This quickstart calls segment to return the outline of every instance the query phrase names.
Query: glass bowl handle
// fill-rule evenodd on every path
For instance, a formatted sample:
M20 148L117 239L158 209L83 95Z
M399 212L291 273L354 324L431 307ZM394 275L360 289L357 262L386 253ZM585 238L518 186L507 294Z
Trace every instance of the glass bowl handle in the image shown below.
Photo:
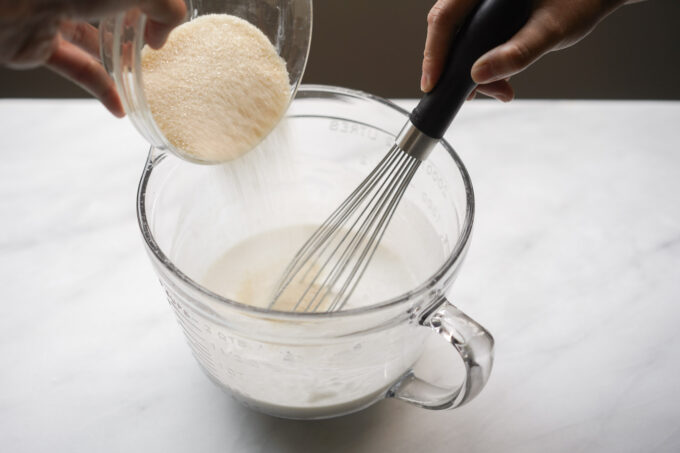
M435 305L422 316L419 322L422 326L431 328L455 348L460 355L465 365L466 374L462 383L457 388L447 388L432 384L418 377L412 372L406 373L388 392L388 396L404 401L423 408L435 410L452 409L467 403L479 394L488 380L492 368L493 358L494 339L488 331L449 302L446 298L442 297Z

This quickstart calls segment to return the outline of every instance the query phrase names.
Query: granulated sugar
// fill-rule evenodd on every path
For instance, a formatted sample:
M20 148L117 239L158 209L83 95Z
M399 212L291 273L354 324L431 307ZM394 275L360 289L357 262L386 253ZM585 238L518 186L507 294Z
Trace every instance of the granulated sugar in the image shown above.
M255 147L274 127L282 117L289 103L290 87L286 66L267 37L255 26L240 18L225 14L204 15L180 26L172 32L165 46L159 50L144 49L142 57L143 80L146 97L155 121L173 146L193 157L203 161L218 162L235 159Z

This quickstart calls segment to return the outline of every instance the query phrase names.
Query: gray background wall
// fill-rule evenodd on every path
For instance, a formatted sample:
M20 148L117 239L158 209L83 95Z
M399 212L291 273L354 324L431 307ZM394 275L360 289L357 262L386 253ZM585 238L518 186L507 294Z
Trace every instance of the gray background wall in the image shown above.
M622 8L607 19L586 39L570 49L550 54L512 80L519 98L670 99L680 100L680 0L650 0ZM400 98L419 96L420 65L426 30L426 15L435 0L317 0L314 4L314 31L310 56L304 82L339 85L368 91L382 96ZM46 70L14 71L0 68L0 97L84 97L86 93Z

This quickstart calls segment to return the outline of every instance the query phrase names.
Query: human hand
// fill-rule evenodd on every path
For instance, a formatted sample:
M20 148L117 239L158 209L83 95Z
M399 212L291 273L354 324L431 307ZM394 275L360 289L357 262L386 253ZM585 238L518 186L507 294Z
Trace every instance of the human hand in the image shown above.
M0 64L19 69L44 65L79 85L99 99L115 116L122 117L125 113L113 81L104 68L99 58L99 41L97 29L87 22L132 8L137 7L149 17L145 31L145 40L153 48L161 47L172 29L184 20L186 9L184 0L0 0Z
M489 51L477 60L471 70L471 78L478 84L477 91L507 103L514 98L514 91L509 82L510 77L522 71L548 52L566 48L576 43L586 36L606 16L625 3L631 3L635 1L615 0L535 0L530 18L524 27L507 42ZM428 28L422 67L421 89L425 92L431 91L442 73L448 50L455 33L468 15L480 0L438 0L428 14ZM475 91L470 97L474 97Z

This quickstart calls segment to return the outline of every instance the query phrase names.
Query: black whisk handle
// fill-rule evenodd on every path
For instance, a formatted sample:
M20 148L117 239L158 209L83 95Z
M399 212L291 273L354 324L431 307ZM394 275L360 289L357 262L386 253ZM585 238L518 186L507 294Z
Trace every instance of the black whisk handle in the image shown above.
M531 12L532 0L481 0L474 10L468 16L464 24L454 38L442 75L433 90L425 95L411 114L411 121L420 131L433 138L441 139L462 105L476 86L470 74L473 63L486 52L507 41L525 25Z

